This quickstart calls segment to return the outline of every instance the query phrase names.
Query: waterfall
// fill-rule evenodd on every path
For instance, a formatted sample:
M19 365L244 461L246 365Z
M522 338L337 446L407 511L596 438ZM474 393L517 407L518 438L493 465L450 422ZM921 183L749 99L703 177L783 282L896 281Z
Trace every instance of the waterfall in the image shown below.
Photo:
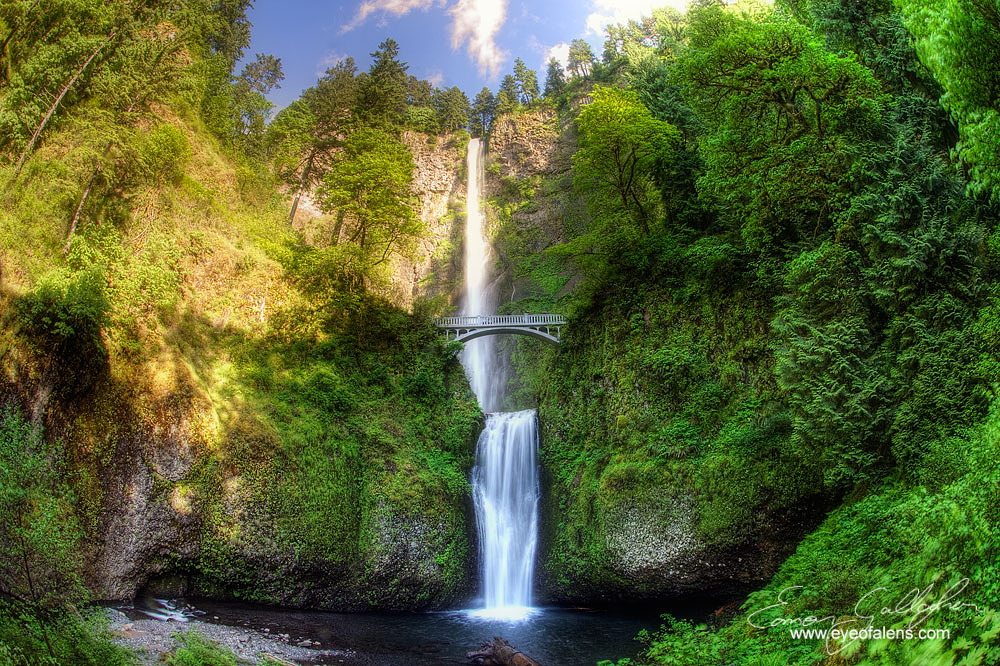
M483 219L480 198L483 168L481 159L483 150L480 139L471 139L467 151L467 213L465 235L465 315L486 315L495 313L497 303L495 287L489 280L491 263L490 248L483 231ZM496 337L487 336L466 342L461 359L472 388L482 409L487 413L499 410L506 379L503 365L498 357Z
M534 410L499 413L506 384L505 365L498 357L495 337L487 336L466 342L461 359L470 383L482 409L487 413L486 423L477 445L472 481L479 549L484 608L475 614L508 619L523 618L530 612L535 550L537 542L538 489L537 452L537 419ZM495 290L490 282L490 247L484 236L480 198L482 178L482 145L479 139L471 139L467 152L468 184L465 266L466 286L464 315L494 315L496 307Z

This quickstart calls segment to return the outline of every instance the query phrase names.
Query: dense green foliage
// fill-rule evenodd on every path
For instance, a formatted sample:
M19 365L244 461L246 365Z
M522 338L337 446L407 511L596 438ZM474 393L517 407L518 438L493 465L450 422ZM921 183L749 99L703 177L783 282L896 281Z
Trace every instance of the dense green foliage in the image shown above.
M897 4L906 20L906 25L913 34L921 60L928 68L943 91L941 100L959 126L961 140L956 146L957 155L971 168L969 187L972 192L988 192L995 200L1000 194L1000 99L997 94L996 55L1000 47L1000 6L993 0L976 1L972 0L900 0Z
M13 410L6 408L0 414L0 549L4 554L0 566L0 663L11 666L35 664L125 665L135 663L131 653L108 643L97 615L87 620L75 613L64 617L60 612L89 598L81 577L83 530L74 509L74 492L65 480L66 456L62 445L45 441L40 429L34 427Z
M995 637L1000 633L1000 616L995 610L1000 581L996 565L1000 543L997 527L998 498L995 460L1000 434L995 416L959 447L942 442L937 453L952 459L948 463L967 471L945 482L916 488L896 482L887 483L865 497L849 502L829 515L821 527L806 538L766 588L750 595L737 619L717 632L700 625L669 620L666 631L650 641L648 655L653 664L745 663L811 664L823 661L868 664L991 664L1000 658ZM945 606L914 627L951 629L949 639L895 641L882 639L859 642L794 640L779 618L834 617L843 629L864 628L872 615L872 626L905 629L915 613L889 614L886 608L910 608L904 597L914 598L915 590L928 606L948 597L960 602L959 607ZM783 590L793 586L801 586L783 594L788 606L773 608ZM855 606L868 592L875 592L859 606ZM830 627L831 621L816 623L816 627Z
M775 7L700 1L685 16L669 9L609 30L600 61L582 38L571 42L567 67L550 61L544 82L518 57L495 93L440 89L411 75L393 39L378 44L367 72L345 58L271 121L266 94L283 80L280 59L261 53L236 70L250 41L246 1L116 2L0 2L0 259L2 266L0 465L0 663L132 663L70 605L88 600L86 557L101 548L104 512L139 487L199 548L155 554L139 564L185 581L192 593L303 606L406 609L455 603L469 588L468 468L480 414L456 359L457 345L444 343L427 321L443 304L417 301L411 315L390 304L393 261L408 259L425 233L413 197L414 145L449 135L448 151L500 127L555 144L545 175L494 162L493 236L515 295L510 311L564 311L573 319L560 348L511 345L521 376L513 400L536 401L542 422L545 484L542 566L546 589L562 600L661 599L679 588L621 565L631 526L643 524L708 558L741 554L759 570L704 574L688 584L727 597L761 587L711 626L668 618L640 658L649 664L992 663L1000 620L997 386L1000 332L997 214L997 8L992 0L790 0ZM964 604L932 620L952 637L923 643L867 641L838 650L756 622L788 587L803 586L784 614L848 617L866 592L944 591L967 577ZM235 657L188 633L168 664L233 663ZM298 200L308 192L326 217L306 230L296 218Z
M0 607L0 666L63 666L69 664L83 666L133 666L138 663L136 656L126 649L112 643L106 628L107 622L96 612L85 616L71 615L58 617L51 614L37 614L22 605L3 603Z
M753 594L730 624L708 629L673 620L649 641L644 663L991 663L998 598L994 492L995 416L984 426L996 385L996 211L988 199L991 120L976 85L987 85L992 10L981 2L962 17L968 50L944 27L949 15L956 21L962 3L906 3L809 0L772 7L700 2L684 16L660 9L647 20L609 28L602 62L589 65L581 48L570 70L593 85L592 103L574 111L575 92L565 90L550 102L575 126L574 182L541 178L527 187L502 189L496 200L498 244L521 296L509 309L573 312L563 345L555 351L518 343L513 355L523 376L520 396L537 399L543 426L542 463L549 480L543 556L546 583L563 597L649 594L625 574L613 546L625 515L673 531L680 515L691 513L694 537L710 547L761 548L760 534L794 544L795 532L823 520L763 591ZM785 615L848 615L858 598L879 585L898 595L933 584L938 592L968 576L968 607L933 625L953 628L950 642L862 642L834 658L816 641L790 638L786 630L752 630L746 618L790 585L804 585L803 596ZM602 174L613 184L615 159L587 157L608 136L640 135L656 121L655 135L671 147L637 163L650 224L642 230L637 208L595 186ZM540 206L565 212L551 238L560 241L542 252L522 222ZM611 94L642 109L596 123ZM959 123L958 163L947 158L956 138L937 100L943 89L943 104ZM564 288L573 273L581 279L573 293ZM569 202L579 195L588 203L585 213ZM815 509L842 504L825 518ZM896 616L883 625L904 626Z
M0 569L3 573L0 591L39 609L77 602L86 596L80 580L81 561L79 549L83 534L73 511L73 493L63 480L64 454L60 447L48 444L39 432L12 410L6 408L0 417L0 544L5 554Z

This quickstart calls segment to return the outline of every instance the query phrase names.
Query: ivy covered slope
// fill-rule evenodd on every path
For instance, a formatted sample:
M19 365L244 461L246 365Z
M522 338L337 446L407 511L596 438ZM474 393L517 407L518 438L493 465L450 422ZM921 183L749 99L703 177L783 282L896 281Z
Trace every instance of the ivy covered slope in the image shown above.
M995 442L989 419L996 373L996 198L981 145L968 159L982 159L970 170L949 151L957 137L938 97L956 105L959 92L937 69L948 65L968 90L989 60L962 60L970 51L936 51L936 37L907 32L935 3L901 12L889 3L846 4L816 0L773 7L705 5L682 15L660 10L648 21L610 28L603 58L559 81L542 105L514 110L507 124L495 120L491 145L517 143L503 137L512 122L552 115L549 131L577 144L569 168L514 182L497 163L494 232L517 297L509 308L568 311L572 320L558 349L519 342L513 352L525 379L521 394L539 402L545 475L542 564L545 592L552 599L663 599L697 589L727 596L771 582L746 608L763 607L785 585L805 585L810 593L796 608L843 615L870 589L882 584L902 594L933 582L943 589L965 575L972 579L968 599L985 609L997 606L995 521L971 517L996 513L995 485L990 479ZM749 663L773 652L773 664L829 658L815 642L779 647L765 631L748 639L743 616L710 641L704 629L669 629L653 642L649 663ZM968 654L965 638L990 631L964 615L952 657ZM559 223L542 233L526 222L541 211L559 211ZM883 663L915 663L894 653ZM871 659L889 647L865 646ZM928 70L917 57L937 53ZM996 39L978 23L978 39ZM960 119L959 134L978 131Z
M447 273L451 215L435 230L424 205L430 196L446 213L468 135L455 134L429 84L408 76L391 39L381 45L371 71L360 74L352 62L340 63L267 128L265 92L281 80L280 60L260 55L235 76L232 69L249 40L244 2L202 3L5 3L0 14L0 77L0 266L2 446L0 453L0 593L32 612L85 599L128 599L143 589L340 609L409 609L452 604L469 590L470 560L466 478L480 415L454 354L429 325L430 302L414 288L407 295L413 314L392 304L391 262L411 262L416 278ZM309 215L289 215L289 192L314 190Z

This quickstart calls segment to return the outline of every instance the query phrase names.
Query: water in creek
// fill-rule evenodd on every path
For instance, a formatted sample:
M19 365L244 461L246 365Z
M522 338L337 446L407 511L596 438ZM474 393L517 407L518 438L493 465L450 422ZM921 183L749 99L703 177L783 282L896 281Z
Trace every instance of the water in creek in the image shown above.
M466 654L498 635L546 666L593 666L601 659L615 660L636 654L642 648L635 638L640 629L655 629L657 617L649 614L634 616L578 609L537 609L526 621L516 622L478 617L466 610L398 614L364 613L351 614L314 611L276 610L242 604L191 600L189 604L171 601L171 610L184 609L188 619L238 626L261 631L268 629L271 637L286 633L293 644L304 638L319 642L323 648L351 652L350 656L327 657L316 662L341 666L438 666L467 664ZM140 608L162 615L159 604L151 600L127 613L137 618L147 615Z

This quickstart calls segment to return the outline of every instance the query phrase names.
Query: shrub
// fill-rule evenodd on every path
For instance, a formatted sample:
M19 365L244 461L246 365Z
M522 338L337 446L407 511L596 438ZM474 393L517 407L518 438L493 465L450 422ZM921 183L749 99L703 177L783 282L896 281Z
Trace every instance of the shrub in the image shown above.
M172 656L168 656L166 662L171 666L237 666L237 659L235 654L213 642L200 633L193 631L189 631L177 636L183 645L176 650Z
M63 478L62 450L59 444L46 442L39 430L34 428L17 412L7 409L0 413L0 551L5 555L0 560L0 590L16 598L25 599L36 607L54 607L82 600L86 594L80 578L79 546L82 539L82 530L73 511L73 495Z

